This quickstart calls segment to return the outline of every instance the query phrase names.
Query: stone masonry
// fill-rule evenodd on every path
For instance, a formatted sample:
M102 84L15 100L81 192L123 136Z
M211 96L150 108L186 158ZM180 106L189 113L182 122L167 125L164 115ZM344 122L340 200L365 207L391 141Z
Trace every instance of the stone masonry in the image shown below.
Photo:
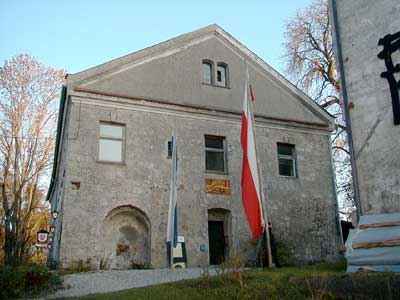
M337 260L341 241L337 221L337 207L330 151L330 132L333 128L332 118L270 69L261 69L259 59L215 24L200 30L134 54L142 58L128 57L68 77L66 107L64 111L63 130L59 131L60 152L53 191L49 194L53 209L58 209L63 217L56 220L57 228L51 258L63 267L79 260L88 261L96 268L127 268L140 264L159 268L167 266L166 236L171 160L167 156L167 144L174 126L177 137L179 169L177 202L179 209L179 234L185 237L189 267L209 265L208 221L222 219L224 223L228 254L236 254L249 261L254 259L255 248L241 203L241 175L242 153L240 142L241 118L240 112L246 73L242 63L247 59L250 76L256 97L255 108L256 138L268 214L272 222L276 239L294 262L300 263ZM122 165L98 162L100 121L113 122L125 125L124 147L125 157ZM204 135L224 136L227 144L227 173L205 172L205 156ZM201 85L201 61L204 57L223 61L229 65L230 88ZM280 176L278 171L277 142L295 144L298 177ZM218 195L205 192L205 178L226 179L230 181L231 195ZM173 52L177 46L179 53L150 62L145 60L165 51ZM201 39L195 46L188 46L194 39ZM144 59L143 64L135 63L136 59ZM173 83L176 78L187 83Z

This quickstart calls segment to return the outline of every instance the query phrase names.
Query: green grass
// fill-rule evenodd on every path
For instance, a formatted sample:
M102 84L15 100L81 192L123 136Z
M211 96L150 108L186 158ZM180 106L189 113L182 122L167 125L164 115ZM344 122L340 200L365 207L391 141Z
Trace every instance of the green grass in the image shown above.
M248 299L255 300L278 299L282 300L311 299L337 299L335 298L318 298L314 295L310 296L312 292L305 289L298 288L293 284L293 279L299 279L317 275L321 276L338 275L345 274L345 265L341 264L321 264L321 265L298 267L288 267L270 270L252 269L242 273L243 279L242 286L238 278L233 274L227 274L208 278L204 276L198 279L147 287L106 294L99 294L82 297L68 298L69 299L94 299L98 300L115 299L125 300L138 299L150 299L154 300L169 299L189 300L204 299L216 299L220 300L229 299Z

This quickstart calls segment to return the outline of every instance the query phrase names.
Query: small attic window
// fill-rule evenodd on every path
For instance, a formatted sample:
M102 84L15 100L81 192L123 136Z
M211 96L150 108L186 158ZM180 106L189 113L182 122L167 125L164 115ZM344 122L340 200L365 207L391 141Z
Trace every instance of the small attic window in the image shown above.
M225 63L221 62L217 64L216 73L216 85L226 87L228 87L228 65Z
M214 80L213 79L213 62L209 60L203 60L202 65L202 79L203 83L208 84L213 84Z
M167 158L172 158L173 147L172 144L172 140L170 141L168 141L167 152Z
M289 177L297 177L296 158L296 156L295 145L283 143L277 143L277 153L278 159L279 175Z

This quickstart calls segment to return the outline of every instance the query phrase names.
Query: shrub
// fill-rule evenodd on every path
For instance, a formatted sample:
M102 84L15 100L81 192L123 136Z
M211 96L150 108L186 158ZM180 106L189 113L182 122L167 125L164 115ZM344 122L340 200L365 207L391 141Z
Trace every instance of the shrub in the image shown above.
M245 285L245 281L246 279L244 274L245 260L234 252L232 252L229 256L219 267L217 273L221 274L221 279L223 283L227 285L231 283L238 283L241 287Z
M95 270L96 268L92 263L90 258L89 258L85 261L79 258L77 261L73 261L68 264L62 271L62 274L67 274L74 273L87 272Z
M293 259L290 253L290 249L282 242L280 241L276 241L277 254L278 258L279 261L282 266L289 266L294 264Z
M0 299L4 299L20 297L24 295L33 295L53 289L56 287L61 285L61 278L55 273L50 271L43 265L34 264L32 265L13 267L4 266L0 267Z
M131 260L130 263L130 269L136 270L135 269L139 270L146 269L150 268L148 266L144 264L136 263L135 261Z
M210 275L209 266L204 264L205 265L202 265L201 275L201 279L199 283L199 287L202 288L208 288L210 285Z
M109 256L112 254L111 253L107 254L104 258L103 256L100 260L99 269L101 270L105 270L109 268Z

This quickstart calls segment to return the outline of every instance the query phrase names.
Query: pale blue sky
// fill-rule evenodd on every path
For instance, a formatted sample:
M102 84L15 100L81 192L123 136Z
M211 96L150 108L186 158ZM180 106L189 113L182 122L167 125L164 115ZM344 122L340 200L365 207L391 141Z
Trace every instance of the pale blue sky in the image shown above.
M112 1L72 0L67 1L61 0L0 0L0 63L21 52L32 54L45 64L65 69L71 74L166 40L178 35L215 23L223 28L279 71L284 68L279 58L282 53L283 34L285 21L298 9L305 7L311 0L276 0L252 1L223 0L215 1L208 0L198 1L181 0L171 1L128 1L116 0Z

